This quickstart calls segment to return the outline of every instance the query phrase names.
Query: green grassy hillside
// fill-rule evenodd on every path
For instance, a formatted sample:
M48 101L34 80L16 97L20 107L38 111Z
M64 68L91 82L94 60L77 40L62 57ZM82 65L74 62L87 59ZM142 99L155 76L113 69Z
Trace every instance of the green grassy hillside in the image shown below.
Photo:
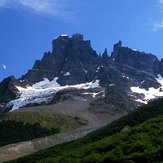
M58 114L51 114L47 112L34 112L23 111L19 112L12 112L8 113L3 116L0 117L0 146L13 143L32 139L49 135L57 133L71 130L77 128L81 125L78 120L76 117L76 119L72 117L64 115Z
M112 136L104 138L93 143L84 144L74 148L70 148L64 151L61 146L55 149L52 149L48 151L51 155L47 158L43 158L37 162L44 163L48 162L63 163L70 163L85 162L89 163L104 162L118 162L116 161L125 162L139 162L158 161L162 160L163 156L163 116L151 119L143 123L142 124L121 132ZM34 162L35 158L37 160L36 154L32 159L24 159L24 161L30 162L30 161Z
M163 99L159 99L134 111L123 117L115 121L99 130L95 131L83 138L73 142L67 143L50 148L36 153L14 161L15 162L65 162L113 162L121 161L126 162L144 162L156 160L162 160L163 144L163 115Z
M117 120L114 121L110 124L109 124L102 128L97 131L95 131L88 135L84 141L84 139L83 140L83 144L85 140L86 142L94 141L98 140L107 136L109 136L116 133L121 131L124 127L129 126L127 127L132 127L136 125L140 124L151 118L153 118L159 115L163 115L163 99L159 99L152 102L147 105L145 105L129 113L125 116L122 117Z

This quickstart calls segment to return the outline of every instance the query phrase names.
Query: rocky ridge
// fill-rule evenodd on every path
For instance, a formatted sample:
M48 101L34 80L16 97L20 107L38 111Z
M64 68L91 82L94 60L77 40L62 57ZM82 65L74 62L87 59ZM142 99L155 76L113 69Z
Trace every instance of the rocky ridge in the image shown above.
M0 95L1 112L5 112L13 109L13 105L8 105L16 101L13 100L20 100L23 95L23 97L22 101L28 101L22 107L36 105L48 104L56 98L57 92L65 89L70 92L78 91L79 92L78 96L87 99L89 95L96 97L94 103L94 104L99 105L99 104L111 106L116 109L127 110L131 110L153 99L158 98L163 96L162 88L163 86L163 59L159 60L154 54L150 54L126 47L123 47L121 41L114 45L110 58L106 48L102 55L98 55L96 51L91 46L90 41L84 40L83 35L77 33L70 37L67 35L62 35L52 41L52 52L46 52L41 60L36 60L32 69L31 69L19 79L15 79L14 77L9 77L0 83L0 89L2 93ZM34 98L29 97L29 91L33 91L35 94ZM40 99L49 99L44 101L36 101L38 94ZM93 83L94 87L90 87ZM28 94L24 99L24 95Z

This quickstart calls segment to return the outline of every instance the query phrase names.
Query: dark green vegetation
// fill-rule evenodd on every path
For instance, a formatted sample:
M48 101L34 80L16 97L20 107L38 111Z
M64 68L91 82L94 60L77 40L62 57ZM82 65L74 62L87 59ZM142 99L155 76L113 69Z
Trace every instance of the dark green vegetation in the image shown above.
M159 115L163 115L163 99L159 99L152 102L147 105L145 105L129 113L125 116L122 117L117 120L116 120L102 128L98 130L93 132L87 136L83 139L83 143L88 142L93 142L100 139L107 137L105 136L110 136L119 132L125 127L132 127L142 123L151 118L153 118Z
M12 112L8 113L3 116L0 117L0 146L13 143L32 139L49 135L57 133L71 130L76 128L80 126L79 122L76 119L69 116L61 115L56 115L45 112L25 112L22 111L18 112Z
M47 128L41 127L39 123L36 123L32 125L27 123L28 124L23 124L22 122L10 121L1 121L0 126L0 146L13 143L36 138L53 134L60 132L59 128L53 128L49 129Z
M95 131L83 138L72 142L59 145L36 153L13 161L14 162L61 162L65 163L72 162L93 162L122 162L150 162L163 160L163 99L158 100L153 102L136 110L106 126L99 130Z
M18 163L22 161L30 162L34 162L39 159L37 157L43 155L39 162L43 163L48 162L72 163L81 162L93 163L98 162L107 162L105 163L118 161L125 162L141 162L156 161L160 161L163 157L163 116L160 117L149 120L137 126L109 137L107 137L93 143L84 144L77 146L74 148L67 148L70 144L66 146L63 145L43 151L38 154L38 153L32 157L27 157L23 160L19 159ZM49 155L47 158L44 156Z

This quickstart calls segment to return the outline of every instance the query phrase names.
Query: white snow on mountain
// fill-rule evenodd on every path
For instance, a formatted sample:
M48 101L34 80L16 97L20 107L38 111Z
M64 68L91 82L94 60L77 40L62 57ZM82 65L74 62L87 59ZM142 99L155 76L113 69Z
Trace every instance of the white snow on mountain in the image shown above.
M69 35L67 34L61 34L62 37L67 37Z
M136 101L147 104L149 100L159 97L163 97L163 78L159 73L158 76L156 79L160 84L161 85L160 87L156 89L157 88L152 87L147 90L139 87L130 87L131 91L135 93L142 94L144 95L144 98L142 99L136 99Z
M57 77L55 78L51 81L50 81L46 78L44 78L44 80L39 82L35 84L33 84L32 88L37 89L43 89L51 87L60 87L60 86L57 82L58 78Z
M82 94L85 95L91 95L92 97L96 97L97 95L102 94L103 99L105 96L105 91L103 90L99 92L86 92Z
M8 103L7 103L6 107L12 107L12 110L15 110L21 107L31 104L40 104L44 103L46 104L50 102L55 94L59 91L61 90L68 89L87 89L99 87L99 80L95 80L94 82L89 82L80 84L72 85L60 86L57 82L58 77L57 79L57 77L50 81L46 79L45 77L43 81L39 82L25 88L18 86L16 86L19 91L19 95L18 99L13 100Z
M134 51L139 51L136 49L131 49Z
M69 76L70 74L70 72L67 72L63 75L65 76Z
M95 80L95 82L91 82L90 88L94 88L99 87L99 80Z
M83 68L83 70L87 75L88 71Z
M155 79L161 84L162 88L163 86L163 77L159 74L158 73L158 78Z
M115 84L109 84L110 87L115 86Z

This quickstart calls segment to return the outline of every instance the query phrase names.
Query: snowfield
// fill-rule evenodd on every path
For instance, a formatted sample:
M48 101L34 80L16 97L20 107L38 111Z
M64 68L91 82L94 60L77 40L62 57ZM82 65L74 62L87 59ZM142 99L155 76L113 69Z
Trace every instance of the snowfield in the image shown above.
M150 90L146 90L139 87L130 87L131 91L135 93L142 94L144 95L144 98L142 99L136 99L136 101L146 104L147 104L149 100L160 97L163 97L163 77L159 74L158 73L158 78L155 79L161 84L161 85L162 86L157 89L156 89L152 87L148 89Z
M47 104L52 100L55 94L61 90L67 89L71 90L72 89L85 89L85 90L94 88L99 87L99 80L97 80L90 82L80 84L72 85L67 85L63 86L59 85L57 81L58 79L57 77L50 81L46 78L45 77L43 81L33 84L32 86L28 86L25 88L18 86L15 87L19 90L18 94L19 96L17 99L13 100L6 104L6 107L11 108L14 110L18 109L18 108L33 104L43 104L41 103ZM161 86L157 89L156 89L152 87L147 90L139 87L132 86L130 89L132 92L133 93L143 94L144 96L144 98L136 98L135 101L137 101L141 103L147 104L149 100L160 97L163 97L163 78L159 73L158 76L156 79L160 84ZM98 94L99 93L95 93L87 92L87 94L92 94L92 97L96 97ZM111 86L115 84L113 84L108 85Z
M31 104L41 104L43 103L48 104L52 99L54 95L55 94L61 90L68 89L87 89L99 87L99 80L96 80L93 82L84 83L80 84L72 85L60 86L57 82L58 78L57 77L50 81L46 78L45 77L43 81L33 84L32 86L28 86L25 88L17 86L16 87L19 91L18 95L19 94L20 94L19 98L11 101L8 103L7 103L6 107L11 107L13 111L21 107Z

